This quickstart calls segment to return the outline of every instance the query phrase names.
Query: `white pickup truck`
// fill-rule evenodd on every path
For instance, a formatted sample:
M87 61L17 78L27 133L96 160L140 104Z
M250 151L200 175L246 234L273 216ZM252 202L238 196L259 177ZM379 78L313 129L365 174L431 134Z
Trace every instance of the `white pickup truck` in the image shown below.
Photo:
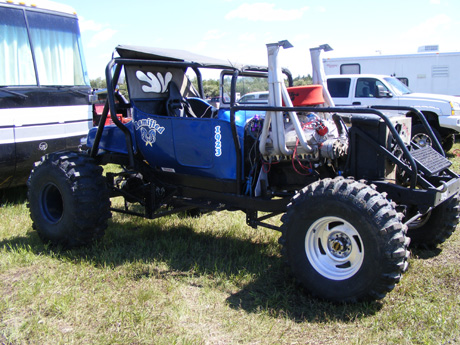
M374 105L395 106L404 106L413 107L419 110L423 113L430 124L435 134L440 140L445 151L450 150L454 144L455 134L460 133L460 97L434 94L412 93L410 89L396 78L390 76L362 74L353 74L349 75L333 75L327 76L327 86L330 94L336 106L370 106ZM421 145L430 144L430 139L425 132L424 126L419 121L416 117L412 116L412 139Z

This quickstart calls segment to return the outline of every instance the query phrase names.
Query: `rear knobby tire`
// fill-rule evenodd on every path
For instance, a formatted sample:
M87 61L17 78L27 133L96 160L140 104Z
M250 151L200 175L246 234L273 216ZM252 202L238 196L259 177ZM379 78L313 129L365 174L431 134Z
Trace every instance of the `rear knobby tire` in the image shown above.
M102 237L107 227L107 221L110 216L110 205L108 189L100 167L88 155L71 152L61 152L46 155L33 169L27 183L28 189L28 205L34 228L43 242L70 248L78 246L88 245Z
M405 234L407 228L401 223L402 215L396 212L393 204L381 194L366 184L349 179L339 178L320 180L306 187L297 194L287 208L287 212L282 218L282 235L279 242L283 245L283 252L297 280L315 296L331 301L344 302L369 301L383 298L399 281L403 272L407 270L409 253L408 249L409 241Z
M408 225L408 235L411 239L411 243L413 246L433 248L447 240L454 232L459 222L459 195L455 193L455 195L436 207L427 214L421 217L414 222Z

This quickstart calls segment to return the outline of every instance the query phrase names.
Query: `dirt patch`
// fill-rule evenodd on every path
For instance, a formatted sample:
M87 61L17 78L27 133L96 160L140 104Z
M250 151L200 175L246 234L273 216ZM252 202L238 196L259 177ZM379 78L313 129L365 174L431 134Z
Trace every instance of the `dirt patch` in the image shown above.
M27 267L20 267L13 270L8 270L0 275L0 294L3 298L7 297L11 297L17 294L17 288L18 282L34 279L32 277L38 276L37 272L37 268L34 266L29 266Z

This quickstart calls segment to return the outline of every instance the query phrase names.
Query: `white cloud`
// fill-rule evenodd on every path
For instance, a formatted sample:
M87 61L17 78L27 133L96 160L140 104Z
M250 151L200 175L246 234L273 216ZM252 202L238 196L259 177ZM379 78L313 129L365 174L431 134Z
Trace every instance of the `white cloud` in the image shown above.
M310 33L299 33L292 38L292 42L291 42L295 47L296 43L298 43L305 44L310 41L312 36L311 35Z
M80 31L86 35L86 37L89 37L89 41L86 47L91 48L98 47L100 44L109 40L117 33L117 30L112 29L106 24L100 23L93 20L87 20L83 17L79 17L79 21Z
M432 4L439 5L441 2L441 0L430 0L431 5Z
M214 29L206 32L203 38L203 40L205 40L206 41L219 39L225 36L225 33L221 32L221 31Z
M238 41L249 42L257 42L257 37L255 33L242 33L244 34L240 34L238 38Z
M107 41L111 39L117 32L118 31L108 28L107 28L98 32L92 36L87 46L92 48L97 47L102 43Z
M447 37L451 37L455 24L452 19L452 18L445 14L441 14L430 18L416 26L401 34L400 38L402 42L403 41L410 42L417 45L417 46L429 44L441 44L441 40L443 40Z
M432 17L423 22L409 30L406 35L422 36L429 34L429 33L437 30L442 29L449 25L453 21L447 14L441 14L434 17Z
M79 24L80 30L81 32L90 31L98 31L102 30L103 26L103 24L95 22L96 21L91 20L87 20L82 17L79 17Z
M250 4L245 2L236 9L231 11L225 15L225 19L245 19L253 21L283 21L294 20L298 19L302 17L304 12L308 10L308 7L304 7L299 9L288 10L275 8L275 4L265 3L256 3Z
M316 10L321 13L325 13L327 11L325 7L323 6L318 6L317 5Z

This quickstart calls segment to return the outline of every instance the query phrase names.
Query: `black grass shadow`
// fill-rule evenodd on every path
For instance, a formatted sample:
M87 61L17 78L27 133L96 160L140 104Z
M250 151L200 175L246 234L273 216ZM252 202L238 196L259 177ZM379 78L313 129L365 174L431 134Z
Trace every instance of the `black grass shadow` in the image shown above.
M251 283L242 285L237 292L228 296L226 302L233 309L255 314L262 310L274 317L284 316L298 322L328 322L332 320L351 322L357 318L375 314L382 306L381 302L349 304L339 304L322 301L308 295L295 281L280 255L269 254L268 246L274 244L260 243L231 236L223 229L222 236L196 231L184 221L172 226L160 226L155 222L139 225L135 218L127 218L122 225L111 222L104 238L92 246L70 250L52 247L41 243L36 232L32 231L25 237L14 238L0 242L0 247L14 249L19 247L28 248L39 255L53 255L54 258L76 263L87 262L96 267L117 267L129 262L151 263L157 261L165 263L169 270L158 270L155 265L136 265L132 272L126 273L130 279L136 281L154 276L160 278L173 275L177 278L195 276L194 284L199 283L200 276L210 276L217 275L227 277L238 276L242 271L252 277Z
M27 187L25 186L21 186L17 187L4 189L0 189L0 207L1 207L7 204L12 204L14 205L24 203L27 199Z
M351 303L335 303L326 301L313 297L296 282L290 271L289 267L283 264L283 267L270 267L253 282L227 298L228 305L234 309L241 309L251 313L255 313L261 310L266 310L271 315L275 317L283 316L298 322L308 322L323 323L333 321L352 322L358 318L363 317L372 316L382 308L382 302L377 301L373 302Z
M416 246L418 247L411 248L411 254L412 258L420 259L427 260L425 259L430 259L436 257L440 255L442 251L442 249L438 247L431 247L425 246L427 247L421 246Z

